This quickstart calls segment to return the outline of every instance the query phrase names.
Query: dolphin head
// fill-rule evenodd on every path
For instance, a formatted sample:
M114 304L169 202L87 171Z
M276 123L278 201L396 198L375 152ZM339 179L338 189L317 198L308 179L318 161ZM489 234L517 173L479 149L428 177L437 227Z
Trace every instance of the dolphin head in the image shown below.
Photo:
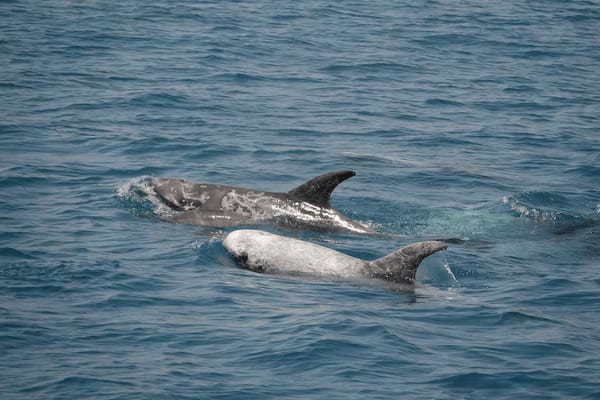
M244 229L231 232L223 241L223 245L233 256L237 261L244 265L252 264L260 258L260 253L262 249L268 248L271 234L258 230L253 230Z

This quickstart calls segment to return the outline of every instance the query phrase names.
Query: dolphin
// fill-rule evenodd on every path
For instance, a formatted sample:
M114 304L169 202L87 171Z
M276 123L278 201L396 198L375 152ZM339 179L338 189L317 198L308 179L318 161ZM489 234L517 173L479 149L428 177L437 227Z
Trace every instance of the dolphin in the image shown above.
M347 170L328 173L312 179L286 193L270 192L216 184L190 182L182 179L164 178L151 178L150 185L161 201L177 213L164 219L172 222L214 227L229 227L247 225L269 224L302 227L323 231L333 231L359 233L376 233L371 228L348 218L331 207L330 198L333 191L340 183L356 174L352 171Z
M417 268L424 259L434 253L447 248L447 244L439 241L429 241L414 243L373 261L365 261L322 246L297 239L282 236L259 230L242 229L231 232L224 238L223 245L243 267L256 272L277 274L322 276L340 278L373 278L410 286L414 285Z

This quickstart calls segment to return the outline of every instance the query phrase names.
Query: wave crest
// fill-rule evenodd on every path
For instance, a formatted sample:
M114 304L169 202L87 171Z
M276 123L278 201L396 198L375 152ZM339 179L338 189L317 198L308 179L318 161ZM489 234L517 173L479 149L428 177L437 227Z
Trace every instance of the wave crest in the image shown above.
M140 216L159 218L168 217L177 213L162 202L155 192L151 183L154 178L150 176L142 176L131 179L120 186L116 190L117 198L123 203L124 207L135 215Z
M577 207L572 200L560 194L540 191L529 191L510 196L506 196L502 199L503 203L508 205L514 214L522 218L527 218L532 220L537 223L550 227L556 233L566 233L583 228L595 225L599 222L598 217L598 209L594 210L591 214L582 212L575 207Z

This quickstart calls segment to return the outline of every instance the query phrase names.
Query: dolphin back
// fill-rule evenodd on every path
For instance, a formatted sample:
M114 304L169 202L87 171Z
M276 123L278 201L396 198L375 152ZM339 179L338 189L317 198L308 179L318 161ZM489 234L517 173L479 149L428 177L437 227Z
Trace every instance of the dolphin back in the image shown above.
M243 267L257 272L270 273L279 273L297 275L329 276L344 277L361 276L366 263L362 260L355 258L332 249L309 242L254 229L242 229L231 232L223 241L223 245Z
M330 208L330 197L335 188L342 182L357 174L353 171L347 170L328 173L314 178L295 188L288 192L289 196L318 206Z
M373 277L406 284L414 284L416 272L421 262L427 257L439 251L447 249L447 244L439 241L426 241L412 244L371 262L367 263Z

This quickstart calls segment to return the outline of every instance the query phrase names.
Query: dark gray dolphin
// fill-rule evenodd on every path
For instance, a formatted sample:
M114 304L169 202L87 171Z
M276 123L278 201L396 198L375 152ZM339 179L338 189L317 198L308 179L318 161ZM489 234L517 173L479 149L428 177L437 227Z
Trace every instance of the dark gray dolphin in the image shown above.
M215 184L189 182L181 179L163 178L152 178L151 185L154 191L167 206L180 213L164 218L172 222L192 224L201 226L222 227L268 224L299 227L325 231L337 231L359 233L375 233L372 229L362 224L347 218L331 207L330 197L334 189L342 182L356 174L352 171L340 171L329 173L316 177L286 193L269 192L237 187Z

